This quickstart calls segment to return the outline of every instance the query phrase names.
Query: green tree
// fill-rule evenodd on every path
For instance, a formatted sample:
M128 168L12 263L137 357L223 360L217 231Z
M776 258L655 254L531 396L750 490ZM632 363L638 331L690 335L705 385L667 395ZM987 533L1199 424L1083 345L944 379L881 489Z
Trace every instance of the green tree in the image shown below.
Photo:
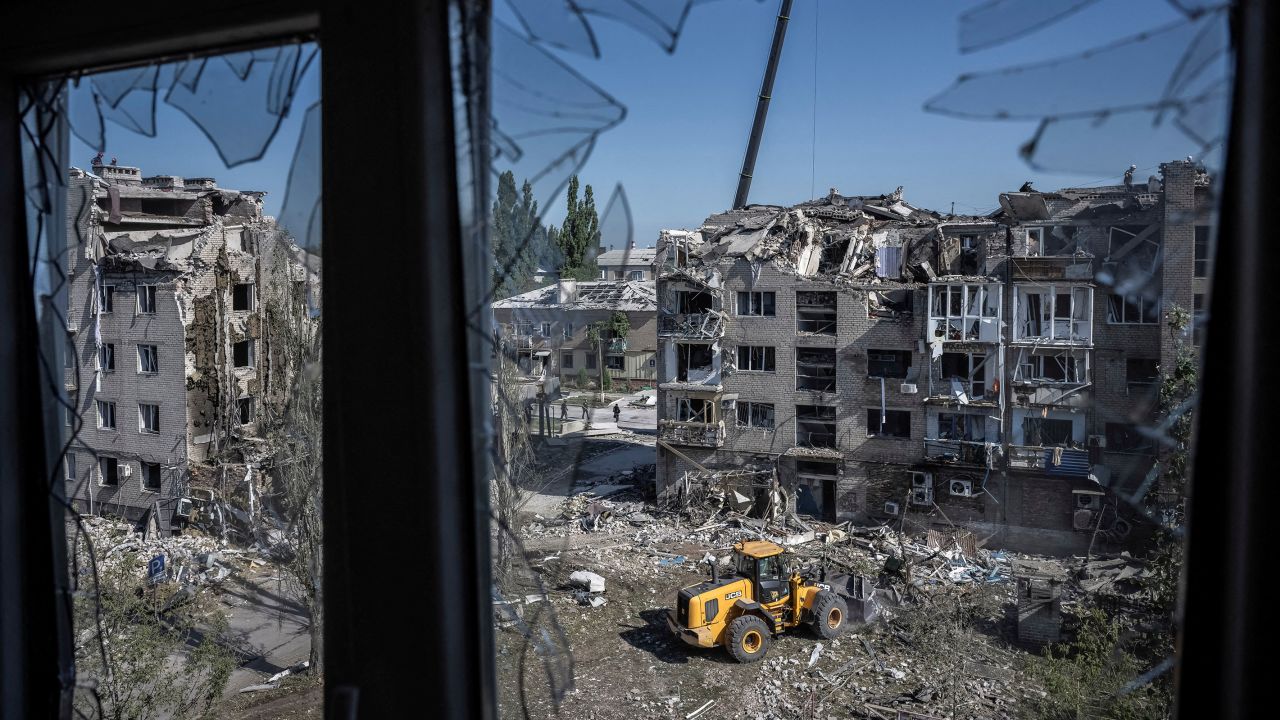
M570 178L567 197L566 217L559 231L554 237L562 258L561 277L571 279L588 280L595 279L598 273L592 251L599 244L599 218L595 206L593 188L586 184L582 201L578 201L579 178L575 175Z
M218 641L228 628L227 612L205 588L181 589L169 582L152 588L144 588L145 558L128 553L98 562L93 586L77 593L74 601L75 625L79 631L75 647L76 670L82 687L94 680L102 711L100 715L91 693L77 692L75 705L81 716L119 720L202 717L217 703L236 664L235 654ZM78 548L82 567L89 567L87 547Z
M500 174L496 198L492 208L492 238L494 257L493 283L499 297L505 297L525 290L541 258L546 254L547 230L539 223L537 202L533 197L531 184L525 180L518 192L513 172L507 171Z

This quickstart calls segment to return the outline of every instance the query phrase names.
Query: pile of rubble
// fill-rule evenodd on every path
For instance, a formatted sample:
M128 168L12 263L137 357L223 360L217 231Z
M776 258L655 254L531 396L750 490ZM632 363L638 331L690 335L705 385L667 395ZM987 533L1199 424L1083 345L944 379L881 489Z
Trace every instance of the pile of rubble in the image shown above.
M178 582L183 586L221 583L237 569L265 565L266 561L254 551L234 548L224 541L196 530L190 530L180 535L143 534L136 531L132 523L100 516L82 516L81 523L92 544L95 560L100 572L115 570L135 571L139 580ZM77 551L83 554L88 547L78 536L78 530L73 530L72 541L77 543ZM157 558L163 558L162 562L155 562Z

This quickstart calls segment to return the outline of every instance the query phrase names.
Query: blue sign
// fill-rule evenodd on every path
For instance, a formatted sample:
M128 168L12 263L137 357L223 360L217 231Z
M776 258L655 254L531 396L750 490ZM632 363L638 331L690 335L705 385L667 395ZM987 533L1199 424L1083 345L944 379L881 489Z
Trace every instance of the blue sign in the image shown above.
M158 582L163 576L165 572L165 559L163 555L157 555L150 560L147 567L149 580L153 583Z

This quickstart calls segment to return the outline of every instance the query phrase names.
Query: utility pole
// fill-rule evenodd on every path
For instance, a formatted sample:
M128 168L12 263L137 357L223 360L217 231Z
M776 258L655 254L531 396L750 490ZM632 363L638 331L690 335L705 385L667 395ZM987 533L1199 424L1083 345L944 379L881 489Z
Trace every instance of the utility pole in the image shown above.
M777 19L771 48L759 96L746 154L743 164L733 206L734 210L746 207L756 160L768 110L792 5L792 0L782 0Z

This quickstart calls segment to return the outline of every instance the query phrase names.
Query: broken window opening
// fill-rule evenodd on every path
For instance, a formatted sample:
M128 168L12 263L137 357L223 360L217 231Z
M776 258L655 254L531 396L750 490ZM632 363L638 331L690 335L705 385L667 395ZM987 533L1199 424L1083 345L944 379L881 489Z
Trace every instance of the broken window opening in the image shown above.
M1105 423L1106 448L1107 452L1149 452L1154 450L1154 443L1150 438L1140 432L1136 426L1128 423Z
M238 283L233 286L233 311L253 311L254 289L254 285L250 283Z
M710 423L710 411L711 403L704 399L694 398L678 398L677 403L677 420L681 422L690 422L706 424Z
M114 343L104 343L98 346L98 359L97 370L104 372L113 372L115 369L114 356Z
M158 346L153 344L140 344L137 346L138 358L138 372L144 374L153 374L158 372Z
M776 296L775 292L753 291L739 291L737 295L737 302L738 316L776 316Z
M1034 417L1023 417L1023 432L1025 444L1029 446L1051 446L1074 447L1078 445L1073 438L1073 423L1069 420Z
M705 379L713 370L713 354L711 344L693 343L676 343L677 374L676 379L681 382L689 382L691 375L697 380Z
M139 285L137 288L137 307L136 309L138 314L155 314L156 310L156 286L152 285Z
M247 339L234 343L233 348L233 365L238 368L254 366L254 339Z
M938 439L982 442L986 441L986 415L955 413L939 413L937 417Z
M618 371L625 371L625 355L610 354L605 356L605 363L606 369Z
M586 360L586 369L592 370L597 369L597 357L596 353L592 352L588 352L585 356Z
M1112 294L1108 298L1108 324L1158 324L1160 315L1160 298L1148 298L1144 294L1135 293L1127 295Z
M156 434L160 433L160 426L159 405L155 404L139 403L139 432L145 433Z
M1087 356L1077 356L1066 352L1053 355L1032 354L1022 357L1017 367L1015 380L1030 382L1050 382L1076 384L1088 383L1088 363Z
M1018 285L1014 296L1015 340L1078 342L1090 342L1092 338L1092 288L1076 286Z
M913 311L913 290L868 290L867 295L867 309L869 318L898 318L902 316L909 316Z
M68 451L64 456L64 478L68 481L73 482L77 480L76 457L76 453Z
M565 321L562 325L562 331L564 340L572 340L574 333L574 326L572 322Z
M820 406L798 405L796 409L797 428L796 433L796 442L798 446L836 448L836 407Z
M950 393L959 395L957 390L966 392L970 398L976 399L985 397L987 384L985 368L988 357L984 354L944 352L940 358L940 374L942 379L952 382L953 387Z
M797 332L830 335L836 335L837 303L835 292L797 291Z
M99 484L103 486L109 486L113 487L119 485L119 465L117 457L99 457Z
M570 351L561 352L561 367L564 369L574 369L574 353Z
M776 349L772 346L738 346L738 371L776 372L775 354Z
M887 350L869 349L867 353L868 363L867 376L873 378L906 378L912 365L912 352L903 350Z
M541 322L539 330L539 334L541 337L550 338L552 335L552 322Z
M1063 256L1070 256L1082 251L1075 238L1077 227L1069 225L1057 225L1053 226L1032 227L1026 228L1025 245L1026 256L1058 257Z
M113 312L115 288L115 285L100 285L98 295L98 310L100 314L108 314Z
M851 239L850 235L841 235L827 234L823 239L823 246L819 263L818 273L824 275L833 275L841 272Z
M116 429L116 418L115 414L116 406L114 401L97 400L96 402L98 421L98 428L103 429Z
M911 411L874 408L867 408L867 437L877 436L903 438L911 438Z
M1194 240L1194 260L1193 277L1197 279L1204 279L1209 277L1212 256L1210 240L1211 227L1206 226L1196 226Z
M712 295L705 291L693 291L684 290L676 292L676 314L703 314L711 311L713 302Z
M773 404L753 402L738 402L736 407L737 417L737 423L739 427L751 427L769 430L773 430L775 426L775 409Z
M153 491L160 491L162 487L162 466L158 463L144 462L140 462L142 470L142 484L144 490Z
M796 390L810 390L822 392L834 392L836 387L836 352L834 348L796 348Z
M237 412L239 424L243 425L252 423L254 419L255 402L253 397L245 397L237 399Z
M1159 379L1158 359L1138 358L1126 358L1126 382L1130 385L1142 385L1146 386L1155 384Z

